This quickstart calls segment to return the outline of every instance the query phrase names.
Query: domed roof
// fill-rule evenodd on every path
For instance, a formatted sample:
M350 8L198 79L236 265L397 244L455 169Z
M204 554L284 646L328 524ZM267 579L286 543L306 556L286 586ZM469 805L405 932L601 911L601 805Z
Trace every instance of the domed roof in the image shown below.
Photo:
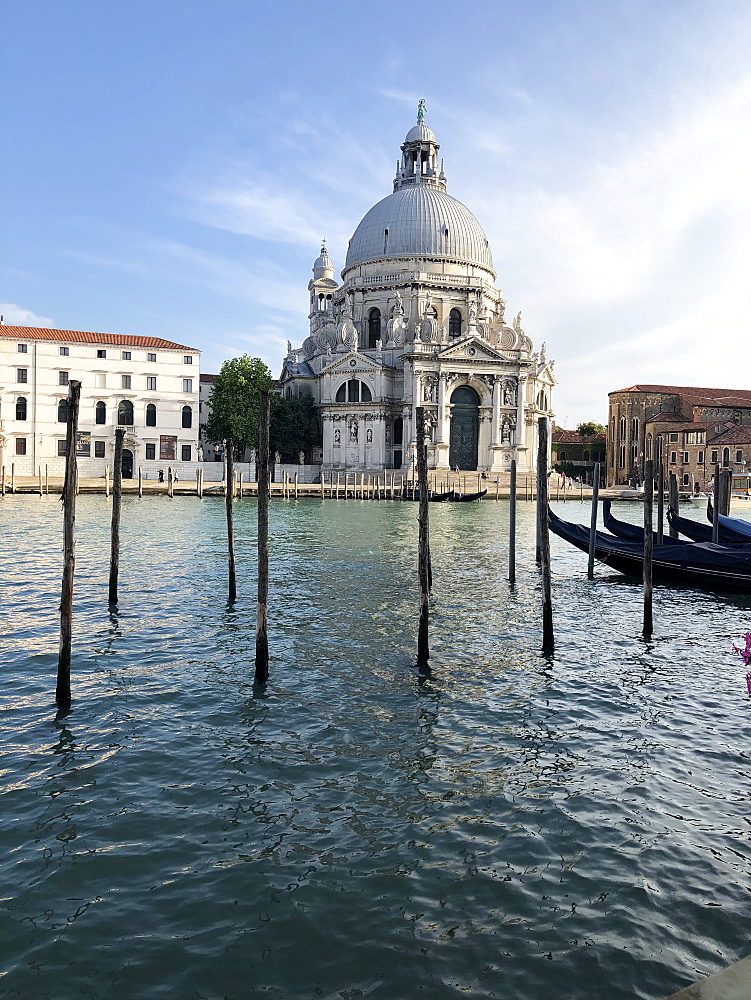
M430 128L425 125L424 122L420 122L409 130L405 138L405 143L426 141L436 143L436 139L435 135Z
M492 256L488 240L478 221L463 204L443 191L423 184L399 188L370 209L358 226L350 241L344 269L362 262L385 257L425 256L450 259L475 264L493 270Z
M321 253L314 263L314 269L334 269L333 263L329 257L325 247L325 246L321 248Z

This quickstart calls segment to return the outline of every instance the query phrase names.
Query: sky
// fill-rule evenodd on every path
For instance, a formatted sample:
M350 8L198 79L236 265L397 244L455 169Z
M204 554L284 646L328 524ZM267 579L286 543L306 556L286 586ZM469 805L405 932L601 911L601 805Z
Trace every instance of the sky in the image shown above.
M5 0L1 7L0 308L6 323L157 336L203 350L202 371L217 371L223 360L245 353L262 358L278 378L288 338L297 347L307 335L308 280L323 237L339 272L349 239L366 210L390 192L399 149L422 96L444 157L449 193L467 205L486 230L509 317L521 310L525 332L555 360L554 408L559 426L607 418L607 393L639 382L749 389L751 286L751 8L734 0L530 0L363 4L236 0L132 0L119 5L94 0Z

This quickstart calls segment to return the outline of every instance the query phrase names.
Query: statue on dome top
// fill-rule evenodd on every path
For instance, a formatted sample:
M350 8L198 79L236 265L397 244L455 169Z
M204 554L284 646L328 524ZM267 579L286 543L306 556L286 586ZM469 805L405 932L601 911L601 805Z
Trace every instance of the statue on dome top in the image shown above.
M420 98L418 105L417 120L417 124L424 124L425 120L426 112L426 107L424 99Z

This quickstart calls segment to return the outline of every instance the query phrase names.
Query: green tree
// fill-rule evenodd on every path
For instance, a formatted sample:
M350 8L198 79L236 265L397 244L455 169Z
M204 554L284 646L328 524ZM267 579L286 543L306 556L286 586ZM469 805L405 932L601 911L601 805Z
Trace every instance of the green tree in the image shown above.
M305 452L307 457L311 450L322 442L319 420L313 400L309 394L298 397L286 398L274 397L271 415L270 434L270 449L272 453L278 450L284 462L297 462L300 451Z
M584 437L599 433L606 433L606 427L599 423L591 421L578 424L576 429L580 436Z
M208 402L210 414L204 426L206 438L217 442L231 438L236 453L241 456L246 449L256 447L258 440L259 405L260 392L265 389L270 390L274 383L269 369L260 359L244 356L225 361L213 383Z

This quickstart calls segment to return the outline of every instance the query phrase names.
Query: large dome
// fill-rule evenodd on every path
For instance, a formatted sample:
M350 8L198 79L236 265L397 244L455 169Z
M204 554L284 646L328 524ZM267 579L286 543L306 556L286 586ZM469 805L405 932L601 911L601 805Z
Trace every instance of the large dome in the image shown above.
M375 205L362 219L350 241L344 269L356 264L380 258L422 256L442 258L479 265L493 271L492 256L488 240L478 221L463 204L443 191L421 184L411 187L402 187Z

